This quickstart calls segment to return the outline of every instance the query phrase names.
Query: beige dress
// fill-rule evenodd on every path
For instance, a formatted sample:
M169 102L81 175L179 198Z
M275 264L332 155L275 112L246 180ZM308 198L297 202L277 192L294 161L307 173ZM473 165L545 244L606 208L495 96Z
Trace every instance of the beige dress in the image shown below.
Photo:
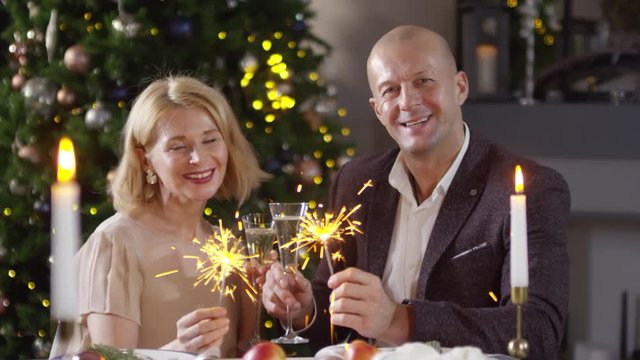
M82 247L74 259L78 272L78 303L80 318L71 341L63 344L57 335L50 356L66 353L74 353L91 344L86 321L88 313L106 313L116 315L133 321L139 325L138 348L158 348L176 339L176 323L179 318L196 309L218 305L219 292L212 292L212 285L194 285L199 274L195 260L187 256L198 256L204 259L205 254L200 251L201 245L195 244L189 239L175 239L169 234L159 233L120 213L116 213L101 224ZM223 340L221 351L222 357L234 357L238 355L238 327L241 316L241 307L249 305L243 284L236 277L232 276L226 280L226 285L237 285L235 301L228 297L222 301L227 310L231 329ZM202 244L216 229L207 223L208 233L196 234ZM178 270L168 275L159 275Z

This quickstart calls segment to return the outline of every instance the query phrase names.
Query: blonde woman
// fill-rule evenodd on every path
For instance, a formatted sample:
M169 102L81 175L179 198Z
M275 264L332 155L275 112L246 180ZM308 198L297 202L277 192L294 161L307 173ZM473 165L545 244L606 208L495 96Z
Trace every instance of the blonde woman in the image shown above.
M192 242L193 238L206 239L217 230L201 216L206 203L210 198L244 201L267 175L260 169L252 148L245 138L229 105L221 93L198 80L187 77L168 77L151 83L135 101L123 130L123 154L110 189L116 213L100 225L81 248L75 259L79 275L79 321L70 342L55 341L52 355L77 352L92 344L104 344L119 348L157 348L232 357L240 356L253 334L255 308L244 295L237 297L235 302L226 298L219 305L217 293L212 293L210 287L193 285L198 274L195 262L184 255L199 255L199 246ZM241 282L230 278L227 283L236 281L238 293L244 293ZM154 276L172 270L178 270L175 274L159 277Z

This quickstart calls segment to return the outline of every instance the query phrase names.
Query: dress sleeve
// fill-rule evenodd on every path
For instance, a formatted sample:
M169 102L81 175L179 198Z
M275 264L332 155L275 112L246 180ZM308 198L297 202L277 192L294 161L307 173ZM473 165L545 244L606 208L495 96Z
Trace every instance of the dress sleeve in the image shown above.
M140 325L140 305L143 282L137 254L129 236L122 233L97 230L91 236L78 253L75 260L78 271L78 303L79 313L83 319L90 313L113 314L133 321Z

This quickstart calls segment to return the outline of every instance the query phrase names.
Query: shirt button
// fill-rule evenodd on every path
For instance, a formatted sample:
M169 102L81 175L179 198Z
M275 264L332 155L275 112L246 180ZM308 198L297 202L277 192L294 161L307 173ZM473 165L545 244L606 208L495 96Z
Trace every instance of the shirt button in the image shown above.
M476 196L478 192L478 190L476 189L471 189L469 193L470 196Z

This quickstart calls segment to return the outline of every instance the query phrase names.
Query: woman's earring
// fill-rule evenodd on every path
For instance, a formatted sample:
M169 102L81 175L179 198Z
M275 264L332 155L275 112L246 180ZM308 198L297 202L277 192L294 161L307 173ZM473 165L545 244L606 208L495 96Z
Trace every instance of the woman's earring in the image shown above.
M157 175L150 169L149 168L146 172L146 182L151 185L153 185L157 183Z

